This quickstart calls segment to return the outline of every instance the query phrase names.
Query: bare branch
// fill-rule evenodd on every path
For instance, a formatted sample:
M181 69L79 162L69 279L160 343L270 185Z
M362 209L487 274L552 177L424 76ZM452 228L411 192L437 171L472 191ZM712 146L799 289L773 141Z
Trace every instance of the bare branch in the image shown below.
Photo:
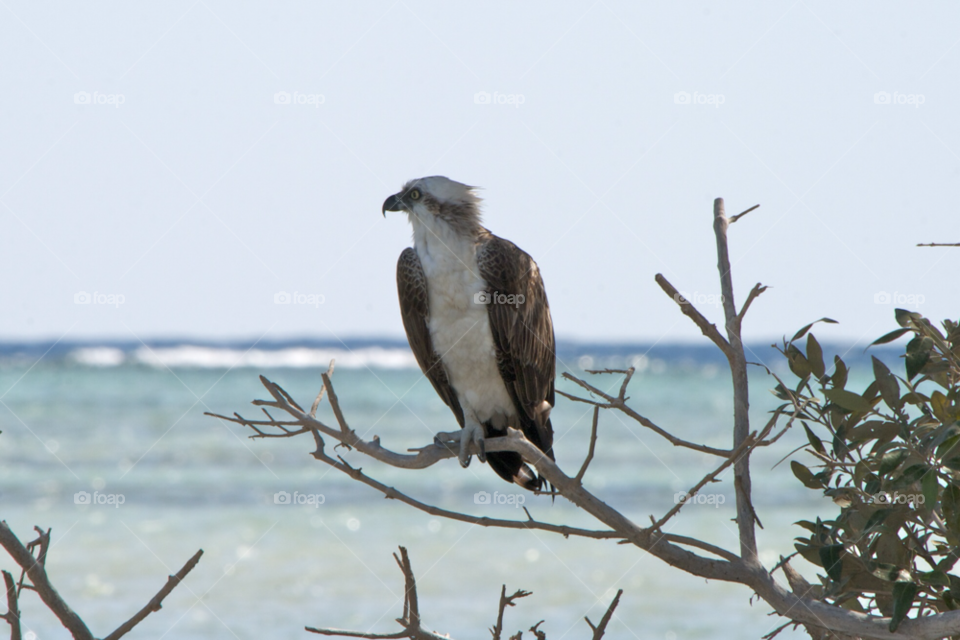
M20 541L9 527L5 521L0 521L0 544L14 560L24 571L44 603L76 640L94 640L93 636L81 618L69 607L49 581L42 563L41 558L35 558ZM42 549L46 548L45 544Z
M558 390L557 393L572 400L590 404L596 407L618 409L644 426L652 430L675 446L683 447L717 456L727 457L731 454L731 450L718 449L694 443L678 438L660 427L628 406L624 395L627 379L621 387L620 393L616 398L568 372L563 372L563 377L575 383L591 393L599 396L604 399L605 404L574 396ZM588 371L588 373L598 374L607 373L628 373L632 375L633 369L625 371L612 370L594 371Z
M594 456L597 434L598 422L600 407L595 405L592 423L591 435L588 452L579 472L577 474L575 479L578 483L582 483L582 480L587 469Z
M760 207L760 204L757 204L734 216L730 220L730 224L737 222L741 218Z
M406 548L400 545L400 558L394 553L394 557L404 576L405 584L405 594L402 617L396 619L404 627L401 631L390 634L381 634L361 632L329 628L321 628L305 627L306 631L322 635L380 639L409 638L413 640L449 640L449 636L442 636L434 632L424 629L421 624L415 578Z
M680 501L663 516L660 520L654 521L651 515L651 520L653 521L652 530L658 530L684 506L690 498L696 495L703 486L710 482L713 482L719 474L732 464L734 464L742 455L746 451L757 442L756 438L756 434L752 434L734 451L735 452L716 469L702 478L698 483L687 492L687 499Z
M21 640L20 612L18 606L18 599L17 586L11 574L6 571L2 571L6 591L7 601L7 612L1 616L11 627L11 640Z
M117 640L130 631L151 613L158 611L162 608L162 602L197 564L203 553L202 549L189 559L186 563L176 574L169 576L167 582L148 604L103 640Z
M960 247L960 243L922 243L915 245L918 247Z
M714 228L716 239L719 272L728 343L727 356L730 367L734 391L734 423L733 446L738 448L749 436L749 400L746 362L741 335L741 319L736 309L727 241L728 220L725 215L723 198L717 198L714 202ZM736 461L734 468L738 528L741 546L741 558L752 568L761 568L757 552L755 528L756 515L751 502L751 484L749 468L749 450Z
M509 596L506 595L506 587L505 583L502 587L499 603L497 622L491 632L494 640L501 640L501 635L503 627L503 618L504 612L507 606L515 606L515 600L531 595L530 591L518 590L513 594Z
M385 485L365 474L361 470L346 463L339 459L335 459L326 454L322 446L312 453L315 458L324 462L355 479L383 493L386 498L398 500L430 515L486 527L514 529L537 529L560 534L565 537L574 536L601 539L621 539L623 535L613 530L589 530L537 521L527 512L528 519L523 521L474 516L444 509L421 502L401 492L395 488ZM496 440L502 440L502 438L488 439L487 451L503 450L489 446Z
M730 356L730 345L724 337L720 334L715 325L709 322L689 301L685 299L669 281L661 274L656 274L655 279L658 284L678 305L683 313L689 317L700 328L701 332L718 346L725 355Z
M599 624L595 626L585 615L585 619L593 632L593 640L601 640L611 617L619 602L620 598L623 593L623 589L619 589L616 595L606 611Z
M753 300L763 293L769 287L757 283L750 292L742 308L737 317L738 322L742 323L742 321Z

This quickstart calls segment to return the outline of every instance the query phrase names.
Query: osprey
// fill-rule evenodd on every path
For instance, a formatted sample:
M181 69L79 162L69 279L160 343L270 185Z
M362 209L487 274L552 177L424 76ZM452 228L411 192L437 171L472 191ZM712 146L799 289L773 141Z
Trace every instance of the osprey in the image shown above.
M403 250L397 265L397 280L402 319L410 346L423 373L454 414L462 430L437 434L436 442L458 444L460 465L468 466L473 445L481 462L487 462L502 478L531 490L539 490L543 480L514 452L485 452L483 438L505 435L507 427L516 428L552 460L553 429L549 417L555 401L555 343L552 321L543 282L534 259L511 242L496 236L481 225L480 200L473 188L438 175L410 181L383 203L382 211L406 211L413 228L414 247Z

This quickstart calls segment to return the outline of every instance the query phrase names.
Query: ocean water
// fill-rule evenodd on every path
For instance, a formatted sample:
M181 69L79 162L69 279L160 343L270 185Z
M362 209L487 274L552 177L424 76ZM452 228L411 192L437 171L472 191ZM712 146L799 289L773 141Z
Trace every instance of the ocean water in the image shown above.
M439 519L392 501L311 458L312 437L252 440L242 427L203 415L205 411L256 416L251 400L269 397L257 378L260 373L285 387L302 406L313 402L330 357L338 359L333 381L350 427L396 450L428 444L436 431L455 429L452 416L420 373L404 343L364 340L344 346L304 341L251 346L171 341L144 344L0 344L0 515L25 542L35 526L53 529L47 568L55 587L101 638L140 608L195 551L205 550L198 567L129 638L246 639L311 637L304 625L392 633L402 610L403 581L391 554L406 545L416 574L424 625L457 638L487 638L495 619L501 585L533 592L504 616L510 635L541 620L550 640L585 637L585 614L597 622L618 588L625 591L607 634L613 638L758 638L784 622L744 587L692 578L635 548L606 541L567 538L542 532L504 531ZM717 352L706 347L569 344L559 350L560 368L584 376L583 368L635 366L638 370L629 388L631 407L682 438L727 448L733 416L729 377ZM688 489L717 464L716 458L676 448L621 414L602 411L596 455L584 482L591 491L642 525L673 507L676 493ZM520 500L537 519L591 528L601 527L561 498L554 501L515 490L478 461L463 470L453 459L421 471L394 470L351 451L338 451L349 463L422 501L476 515L524 519ZM762 558L767 567L792 550L795 520L836 513L833 504L796 482L787 464L773 465L804 440L802 433L791 433L754 456L755 503L765 528L759 532ZM713 504L689 504L665 528L737 550L731 476L709 489ZM558 463L571 475L580 467L588 445L591 407L559 398L553 415ZM65 638L67 634L33 594L24 593L21 604L27 638ZM775 384L761 367L751 368L751 425L760 429L776 401L768 390ZM869 368L861 348L838 347L854 359L850 388L863 388ZM749 357L782 372L785 368L771 348L752 346ZM619 389L620 376L592 376L603 388ZM326 401L317 416L335 424ZM14 562L0 551L0 567L11 570ZM799 560L796 567L812 578L816 570ZM573 383L558 379L558 389L576 393ZM491 505L475 502L480 491L491 495ZM275 502L286 491L290 504ZM892 351L883 357L896 367Z

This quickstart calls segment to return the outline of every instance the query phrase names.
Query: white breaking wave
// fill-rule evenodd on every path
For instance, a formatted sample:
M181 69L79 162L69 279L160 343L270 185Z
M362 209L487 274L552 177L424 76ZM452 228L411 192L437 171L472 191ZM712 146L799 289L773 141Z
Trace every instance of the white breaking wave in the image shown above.
M104 367L121 365L125 360L125 355L123 351L117 348L103 347L78 348L68 355L69 359L82 365Z
M337 367L353 369L363 368L400 369L418 367L412 352L406 349L375 347L366 347L353 350L330 348L295 347L275 350L252 349L248 350L187 345L173 347L155 348L141 347L132 352L126 353L120 349L109 347L91 347L76 349L68 355L71 360L83 365L103 367L118 366L124 364L140 364L158 368L233 368L242 367L265 368L287 367L296 368L325 368L335 358Z

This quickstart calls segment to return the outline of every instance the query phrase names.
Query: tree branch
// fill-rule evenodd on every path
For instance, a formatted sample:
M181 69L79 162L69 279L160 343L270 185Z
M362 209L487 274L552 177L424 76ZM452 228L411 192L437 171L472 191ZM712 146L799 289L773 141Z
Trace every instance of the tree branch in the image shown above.
M21 640L20 612L18 606L18 601L17 586L11 574L7 571L2 571L6 591L7 603L7 612L1 616L11 627L11 640Z
M186 563L176 574L169 576L167 582L161 589L143 608L104 639L105 640L117 640L130 631L151 613L158 611L162 608L162 602L197 564L203 553L202 549L189 559Z
M586 615L584 618L593 632L592 640L601 640L614 611L619 603L620 598L624 591L620 588L602 618L599 624L595 626Z
M644 426L652 430L675 446L683 447L713 455L727 457L731 454L731 450L719 449L686 441L675 436L657 425L628 406L626 402L625 390L634 372L633 368L626 370L602 370L598 371L588 370L587 373L597 374L620 373L626 375L618 396L614 397L598 388L567 372L562 373L563 377L575 383L591 393L599 396L607 402L601 403L569 394L559 390L555 391L571 400L588 404L601 408L611 408L619 410Z
M531 592L525 591L521 589L509 596L506 595L506 587L505 583L502 587L499 603L497 620L495 626L491 631L494 640L501 640L501 636L503 627L503 620L504 612L507 606L515 606L515 600L531 595Z

